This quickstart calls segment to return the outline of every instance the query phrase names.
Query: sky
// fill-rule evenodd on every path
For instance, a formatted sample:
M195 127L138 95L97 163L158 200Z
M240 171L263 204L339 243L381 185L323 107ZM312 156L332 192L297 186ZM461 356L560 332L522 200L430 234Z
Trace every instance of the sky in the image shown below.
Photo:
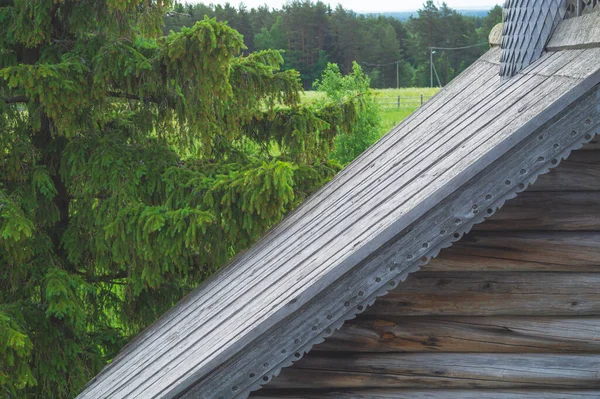
M327 0L321 0L325 3L329 3L333 7L339 3L345 8L361 13L372 12L414 11L420 8L425 0ZM270 7L275 8L280 8L287 0L183 0L182 2L198 3L199 2L205 3L224 4L227 2L236 7L241 3L245 4L247 8L251 8L266 4ZM446 3L452 8L480 8L487 9L502 2L499 0L446 0ZM441 4L441 1L435 0L435 2Z

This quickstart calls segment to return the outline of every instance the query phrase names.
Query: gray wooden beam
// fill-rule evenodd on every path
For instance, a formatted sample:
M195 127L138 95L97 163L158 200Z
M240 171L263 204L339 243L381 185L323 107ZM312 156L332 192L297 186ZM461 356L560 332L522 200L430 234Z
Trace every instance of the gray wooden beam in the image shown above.
M555 33L549 42L547 47L548 51L558 51L570 49L600 47L600 12L595 12L581 17L564 20L558 26Z
M332 356L342 352L383 353L420 353L424 352L447 353L600 353L600 340L597 335L600 330L600 317L559 317L522 316L480 317L467 316L417 317L376 315L361 315L345 324L343 328L323 343L315 347L309 356L317 352ZM531 274L531 279L535 281L535 276ZM457 293L455 297L460 297L461 293Z
M270 389L323 389L394 388L417 389L424 387L431 389L580 389L600 389L600 354L516 354L494 353L479 354L461 353L342 353L335 356L319 353L315 353L285 371L271 384Z
M384 389L326 390L305 390L292 389L286 390L259 392L251 396L255 399L380 399L596 399L600 397L600 390L556 390L540 389L518 390L479 390L475 389L463 390L420 390Z
M260 365L269 364L276 358L275 376L279 369L289 364L342 325L338 322L329 321L347 319L362 311L379 296L395 286L420 264L427 261L450 241L458 240L474 224L482 221L516 193L523 190L542 173L555 166L575 148L592 139L600 124L600 113L597 106L600 96L600 92L597 88L549 125L545 124L530 134L528 138L499 159L473 181L465 185L462 190L442 201L438 206L400 234L397 242L383 248L378 255L332 284L327 292L317 296L299 311L301 316L289 317L233 360L224 364L221 369L229 372L214 375L216 383L200 384L183 396L192 398L202 394L227 397L225 391L233 386L233 381L249 377L246 373L237 373L250 361L258 366L254 375L260 373ZM278 357L268 353L271 346L283 348ZM270 381L273 375L263 375L257 384L261 385ZM317 339L309 338L318 332ZM238 397L245 397L248 393L241 393ZM333 315L346 313L341 318ZM293 353L291 358L285 354ZM439 231L430 227L437 226Z

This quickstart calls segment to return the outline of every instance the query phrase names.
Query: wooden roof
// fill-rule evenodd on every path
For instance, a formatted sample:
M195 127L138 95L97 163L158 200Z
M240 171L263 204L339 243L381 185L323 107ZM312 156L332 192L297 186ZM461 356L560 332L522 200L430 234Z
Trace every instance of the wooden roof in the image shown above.
M501 49L493 48L442 91L373 146L253 246L193 292L127 346L87 387L79 398L145 398L168 397L201 398L244 398L295 360L406 277L485 218L569 154L571 150L592 139L600 124L600 48L575 49L567 46L561 51L549 52L506 82L499 76Z
M560 22L564 20L567 12L567 0L507 0L504 10L504 25L502 35L501 76L509 78L539 59L554 31Z

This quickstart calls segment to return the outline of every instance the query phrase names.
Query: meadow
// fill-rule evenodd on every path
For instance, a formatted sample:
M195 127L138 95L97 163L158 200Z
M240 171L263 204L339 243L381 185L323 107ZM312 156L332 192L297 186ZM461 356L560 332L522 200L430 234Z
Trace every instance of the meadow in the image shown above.
M423 96L423 101L425 102L437 93L441 89L437 88L401 88L399 89L373 89L376 99L380 106L380 115L382 120L380 135L381 137L413 112L421 105L421 96ZM304 94L304 101L307 102L317 100L323 97L324 93L316 91L306 91ZM398 107L398 98L400 98L400 103Z

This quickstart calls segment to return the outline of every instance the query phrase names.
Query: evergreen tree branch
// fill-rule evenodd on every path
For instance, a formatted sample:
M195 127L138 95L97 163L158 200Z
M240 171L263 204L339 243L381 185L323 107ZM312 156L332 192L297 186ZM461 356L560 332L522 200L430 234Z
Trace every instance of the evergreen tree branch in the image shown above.
M14 4L14 0L0 0L0 7L6 7L13 6Z
M126 271L122 271L122 272L115 274L104 275L98 276L90 276L86 273L78 272L76 273L85 278L88 283L98 283L105 282L103 283L122 284L126 284L119 281L114 280L121 280L128 277L128 273Z
M159 103L159 100L156 98L151 96L147 96L142 98L139 96L127 93L121 93L112 91L107 93L108 96L116 98L128 99L133 100L142 101L146 102Z
M159 103L159 101L156 97L148 96L142 98L139 96L127 93L111 92L107 92L108 96L116 98L135 100L155 103ZM7 97L2 100L5 104L24 103L29 103L29 98L25 96L14 96L12 97Z
M3 100L5 104L24 103L30 102L29 101L29 99L25 96L16 96L12 97L4 98Z

